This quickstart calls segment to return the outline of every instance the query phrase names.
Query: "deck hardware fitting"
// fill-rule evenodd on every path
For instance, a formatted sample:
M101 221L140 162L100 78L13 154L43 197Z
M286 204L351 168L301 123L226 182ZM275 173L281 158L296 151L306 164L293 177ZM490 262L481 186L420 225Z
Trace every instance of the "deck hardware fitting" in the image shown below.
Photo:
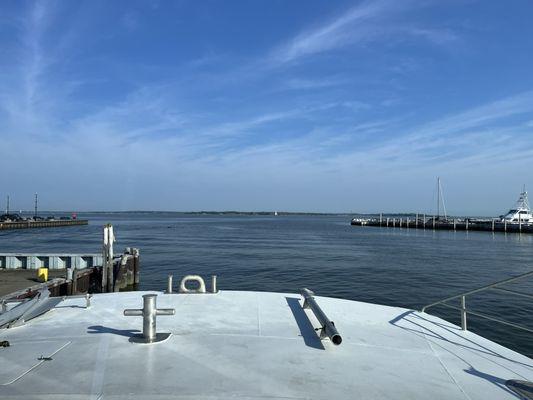
M163 316L174 315L175 313L175 309L157 309L156 304L157 294L147 294L142 296L143 298L143 309L128 309L124 310L124 316L143 316L143 331L142 335L136 335L131 338L130 341L136 343L142 343L147 344L159 342L167 339L170 335L170 333L157 333L156 328L156 317L159 315Z
M87 293L85 296L86 302L86 306L87 310L89 307L90 309L91 303L92 294Z
M198 275L187 275L182 279L180 284L179 291L181 293L206 293L206 288L205 283L202 277ZM188 281L193 281L198 282L199 287L196 289L189 289L186 285Z
M333 321L329 320L325 314L315 301L313 292L306 288L302 288L300 292L304 299L304 302L302 308L307 309L307 308L311 309L315 316L318 320L321 325L321 327L314 330L320 330L320 339L329 338L334 345L340 345L342 342L342 337L338 332L335 326Z
M173 276L171 273L169 276L168 274L167 284L167 288L166 293L168 294L172 294L173 292Z
M212 293L216 293L218 292L217 287L217 275L212 275L211 280L211 289Z

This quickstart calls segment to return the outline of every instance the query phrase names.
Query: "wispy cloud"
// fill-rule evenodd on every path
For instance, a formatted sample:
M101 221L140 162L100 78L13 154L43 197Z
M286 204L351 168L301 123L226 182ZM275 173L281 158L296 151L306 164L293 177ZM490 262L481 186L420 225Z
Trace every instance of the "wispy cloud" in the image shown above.
M314 29L303 32L274 50L270 56L271 62L277 64L281 64L293 61L299 58L306 56L341 47L347 44L369 39L376 34L376 28L367 23L370 22L385 12L392 3L385 1L376 1L374 2L366 2L349 10L342 15L325 24Z
M396 41L398 37L421 38L438 45L446 44L458 39L457 35L449 29L425 28L419 27L411 22L401 22L394 19L400 15L415 8L415 4L419 8L423 7L424 3L411 0L403 1L377 0L375 1L364 1L324 24L309 30L305 30L281 45L273 49L268 58L270 66L277 66L297 61L303 58L352 45L363 44L381 39L390 40L391 36Z

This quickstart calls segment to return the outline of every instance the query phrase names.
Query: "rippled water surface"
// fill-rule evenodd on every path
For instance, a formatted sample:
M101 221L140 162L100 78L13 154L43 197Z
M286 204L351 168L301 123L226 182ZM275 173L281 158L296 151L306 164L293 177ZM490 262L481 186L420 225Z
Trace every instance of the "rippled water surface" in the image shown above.
M302 287L310 288L320 295L412 308L416 308L454 294L528 271L533 269L533 236L499 233L430 231L350 226L348 216L201 216L166 213L133 214L80 214L80 218L90 218L90 226L0 232L0 252L99 252L101 248L101 230L104 223L114 223L117 239L116 252L127 246L138 247L141 252L141 289L164 289L169 272L176 277L187 274L218 275L219 289L295 292ZM469 298L468 305L475 310L533 327L533 307L530 299L507 296L491 291ZM531 334L470 317L470 329L532 357L533 347ZM458 324L458 311L436 308L433 312ZM517 290L533 292L533 283L511 285Z

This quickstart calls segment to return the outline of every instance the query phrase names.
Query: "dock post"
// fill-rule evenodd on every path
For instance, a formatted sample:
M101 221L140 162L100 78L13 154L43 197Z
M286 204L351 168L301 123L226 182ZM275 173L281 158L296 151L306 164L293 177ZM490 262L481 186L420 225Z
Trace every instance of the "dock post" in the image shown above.
M390 226L389 225L389 217L387 217L386 222L386 227Z
M395 227L395 224L396 220L397 219L393 218L393 227Z
M103 257L102 280L102 292L112 292L113 284L113 243L115 239L113 231L113 228L111 224L107 224L104 226L103 241Z
M492 222L492 232L496 231L495 230L495 222L493 217Z
M78 290L77 285L78 287L78 270L76 269L74 269L72 273L72 280L71 291L71 295L76 295Z
M380 213L380 221L379 219L380 223L380 228L382 225L382 213Z
M454 217L453 222L453 228L455 232L456 230L456 220Z
M507 232L507 219L504 219L504 232Z
M469 228L469 220L468 218L465 220L466 222L465 228L467 232Z
M140 282L140 264L139 249L135 248L133 249L134 259L134 285L138 285Z
M399 228L403 227L402 226L402 218L399 218Z
M433 230L435 230L435 216L433 216L433 224L432 222L433 226Z
M416 213L415 226L417 229L418 227L418 223L419 215L420 214Z
M424 212L423 217L423 227L425 231L426 225L426 215Z
M406 221L406 227L409 228L409 219L407 216Z

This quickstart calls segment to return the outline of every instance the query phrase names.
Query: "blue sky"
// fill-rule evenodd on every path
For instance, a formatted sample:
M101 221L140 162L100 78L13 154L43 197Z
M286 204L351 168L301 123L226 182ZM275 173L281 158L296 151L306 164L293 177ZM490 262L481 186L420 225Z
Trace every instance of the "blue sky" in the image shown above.
M0 13L0 197L10 193L14 208L31 209L33 192L39 192L42 208L86 210L265 210L353 212L432 211L436 175L442 176L448 210L453 213L499 215L513 204L523 184L533 187L533 1L410 0L400 1L305 1L137 1L41 1L3 1Z

